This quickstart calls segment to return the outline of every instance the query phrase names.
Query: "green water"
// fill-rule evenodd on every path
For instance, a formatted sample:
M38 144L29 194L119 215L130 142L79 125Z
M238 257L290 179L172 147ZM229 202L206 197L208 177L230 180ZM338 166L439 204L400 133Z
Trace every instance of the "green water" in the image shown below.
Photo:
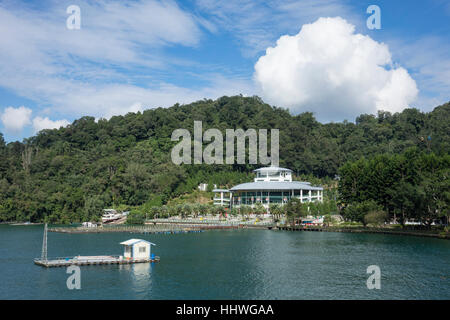
M67 234L49 233L48 240L49 257L58 256L109 254L123 254L119 242L132 238L142 238L158 244L152 251L161 257L161 262L154 264L91 266L81 267L81 290L68 290L66 284L68 275L65 268L46 269L33 264L33 258L38 257L41 250L43 226L14 226L0 225L0 299L450 299L450 241L446 240L386 235L315 232L294 232L258 230L211 231L200 233L165 235L144 235L121 233L99 234ZM381 270L381 290L368 290L366 284L368 276L366 270L369 265L378 265Z

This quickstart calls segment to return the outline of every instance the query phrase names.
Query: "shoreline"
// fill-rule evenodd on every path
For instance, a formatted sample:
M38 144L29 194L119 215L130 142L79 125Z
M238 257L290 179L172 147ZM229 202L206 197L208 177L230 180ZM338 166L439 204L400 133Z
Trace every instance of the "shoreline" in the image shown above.
M328 228L324 228L324 232L336 232L357 233L361 233L384 234L398 235L407 236L412 236L423 237L436 238L441 239L450 240L450 234L443 234L427 232L422 232L414 230L408 231L404 231L376 229L359 229L345 228L327 227L333 229L325 230Z
M425 230L421 232L417 230L394 230L379 228L344 227L330 226L332 227L280 227L282 228L288 231L300 231L331 232L354 233L360 233L383 234L392 235L411 236L422 237L435 238L447 240L450 240L450 234L442 234ZM279 227L274 227L274 229L278 229Z
M174 224L165 224L165 226L156 227L147 225L141 226L134 226L122 225L113 227L101 228L63 227L57 227L49 228L50 232L77 234L84 233L106 233L123 232L149 234L172 234L198 232L209 230L247 229L265 230L288 231L326 232L361 233L394 235L423 237L450 240L450 234L442 234L430 231L404 230L393 230L376 228L344 227L290 227L258 225L236 225L232 226L218 225L198 225L192 224L183 226L178 223Z
M158 227L152 224L138 225L119 225L109 226L105 228L63 227L61 226L49 228L49 232L68 233L72 234L89 233L106 233L121 232L151 234L171 234L197 232L209 230L240 229L274 230L281 231L298 231L321 232L365 233L423 237L450 240L450 233L443 234L438 231L428 230L394 230L386 228L358 227L348 227L330 226L326 227L320 226L297 226L293 227L287 226L280 226L263 224L259 225L249 224L223 224L187 222L183 223L177 222L165 222L163 223L157 223ZM35 225L39 225L43 223L32 223L26 224L18 222L10 223L1 222L2 225L14 225L18 226Z

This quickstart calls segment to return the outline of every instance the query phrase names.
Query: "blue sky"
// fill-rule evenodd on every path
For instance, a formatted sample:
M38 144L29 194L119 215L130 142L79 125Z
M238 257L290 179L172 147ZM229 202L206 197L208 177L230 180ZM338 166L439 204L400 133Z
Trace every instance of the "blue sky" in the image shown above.
M259 95L270 104L289 108L293 114L311 110L321 122L351 120L360 113L374 113L381 109L395 112L407 107L416 107L425 111L450 100L450 2L442 0L410 1L282 0L256 1L213 1L209 0L177 1L75 1L0 1L0 130L8 141L21 140L34 134L41 129L59 127L85 115L108 118L114 115L157 107L234 94ZM378 5L381 13L381 30L369 30L366 25L368 5ZM81 27L78 31L66 28L68 5L80 6Z

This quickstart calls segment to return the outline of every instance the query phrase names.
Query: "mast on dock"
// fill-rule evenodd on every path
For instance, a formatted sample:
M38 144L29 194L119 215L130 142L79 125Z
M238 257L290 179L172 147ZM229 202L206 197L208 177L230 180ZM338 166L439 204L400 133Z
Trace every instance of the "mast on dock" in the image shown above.
M45 223L44 229L43 242L42 247L42 251L41 260L43 261L47 261L47 223Z

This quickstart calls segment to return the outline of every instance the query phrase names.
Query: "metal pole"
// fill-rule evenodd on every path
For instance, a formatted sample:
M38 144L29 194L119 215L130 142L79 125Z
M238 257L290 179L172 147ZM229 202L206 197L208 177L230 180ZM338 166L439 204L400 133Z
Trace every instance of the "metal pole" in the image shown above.
M41 260L43 261L47 261L47 223L45 223L44 230L43 240L42 251Z

